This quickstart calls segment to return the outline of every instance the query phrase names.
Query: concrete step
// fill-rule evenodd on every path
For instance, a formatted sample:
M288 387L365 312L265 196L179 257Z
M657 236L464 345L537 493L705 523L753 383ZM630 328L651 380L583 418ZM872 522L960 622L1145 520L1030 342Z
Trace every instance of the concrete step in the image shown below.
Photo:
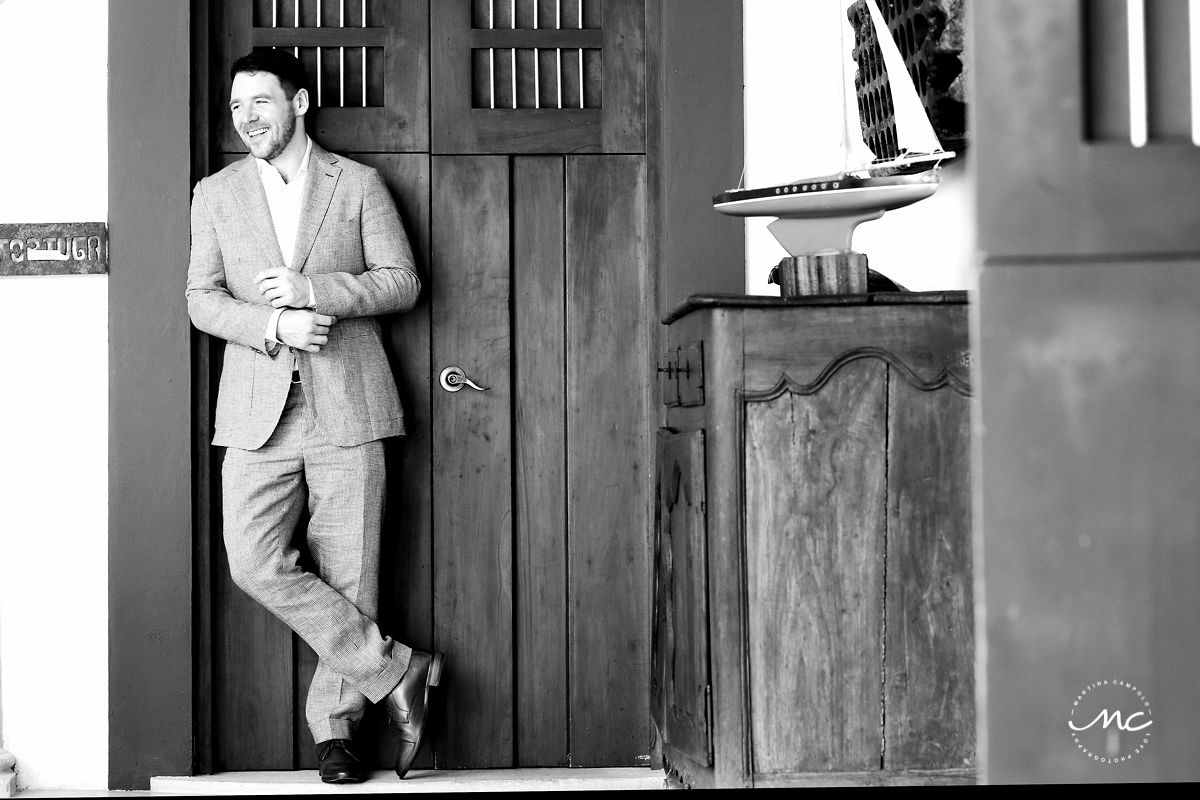
M554 768L475 770L412 770L404 780L399 780L391 770L373 772L370 780L362 784L330 785L321 782L315 770L291 771L230 772L204 776L156 777L151 779L151 792L182 795L368 794L393 793L634 790L666 788L664 772L640 767L582 769Z

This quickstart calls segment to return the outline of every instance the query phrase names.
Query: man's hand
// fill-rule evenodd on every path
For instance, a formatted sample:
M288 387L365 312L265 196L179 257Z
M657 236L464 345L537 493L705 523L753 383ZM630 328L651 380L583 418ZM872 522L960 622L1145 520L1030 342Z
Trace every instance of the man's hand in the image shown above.
M301 309L289 309L282 312L278 321L277 338L282 342L292 347L314 353L319 352L328 341L328 334L332 325L337 321L335 317Z
M257 274L254 279L261 294L268 299L275 308L289 307L294 308L306 308L311 302L308 280L298 272L284 267L268 268Z

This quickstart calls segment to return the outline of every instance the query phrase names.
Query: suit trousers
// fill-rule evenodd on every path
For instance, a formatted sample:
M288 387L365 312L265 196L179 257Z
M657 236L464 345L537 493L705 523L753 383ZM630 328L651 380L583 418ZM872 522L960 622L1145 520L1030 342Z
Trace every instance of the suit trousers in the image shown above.
M381 634L375 620L377 612L380 530L384 501L385 466L382 440L344 448L329 443L320 433L318 422L305 404L300 383L293 384L277 427L259 450L227 449L222 468L224 538L233 582L297 633L317 654L319 661L307 696L306 717L315 742L352 737L368 702L379 702L395 687L407 669L412 649ZM302 570L292 538L306 501L310 517L306 539L318 573Z

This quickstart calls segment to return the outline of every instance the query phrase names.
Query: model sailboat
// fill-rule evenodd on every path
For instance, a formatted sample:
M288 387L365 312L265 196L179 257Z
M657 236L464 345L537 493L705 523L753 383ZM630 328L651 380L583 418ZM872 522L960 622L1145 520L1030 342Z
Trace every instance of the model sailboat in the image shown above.
M851 14L867 12L862 24L870 26L879 47L889 89L883 103L858 103L853 74L846 64L850 46L848 39L849 24L842 23L843 138L838 161L829 172L813 177L799 177L785 183L753 189L730 189L713 197L716 210L733 216L771 216L779 218L767 227L792 257L831 251L850 252L854 229L862 222L879 218L888 210L904 207L934 194L940 181L938 165L955 154L944 151L875 0L839 1L843 11ZM864 115L891 115L896 134L892 153L876 154L864 139ZM858 47L858 70L863 71L864 48Z

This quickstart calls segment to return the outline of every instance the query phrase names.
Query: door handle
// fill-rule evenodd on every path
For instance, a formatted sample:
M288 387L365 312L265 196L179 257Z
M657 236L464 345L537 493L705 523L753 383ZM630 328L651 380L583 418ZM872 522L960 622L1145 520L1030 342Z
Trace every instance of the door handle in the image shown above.
M448 366L442 370L439 380L442 387L445 391L453 393L461 391L466 385L478 391L486 391L491 387L481 387L468 378L460 367L456 366Z

